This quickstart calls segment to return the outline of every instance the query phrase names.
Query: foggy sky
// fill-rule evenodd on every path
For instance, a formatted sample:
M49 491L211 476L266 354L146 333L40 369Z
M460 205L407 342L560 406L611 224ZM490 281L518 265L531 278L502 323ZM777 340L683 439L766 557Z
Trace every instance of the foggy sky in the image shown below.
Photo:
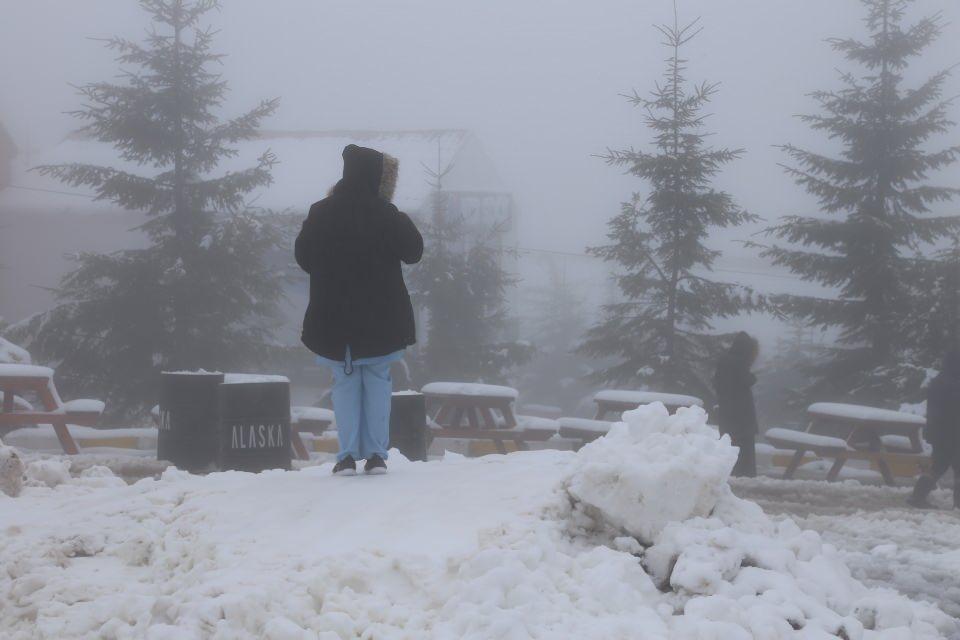
M234 114L267 97L281 97L280 110L265 126L291 129L459 127L475 131L519 199L522 245L576 251L603 239L606 221L617 212L619 203L644 185L593 157L607 149L649 144L641 113L617 94L649 90L661 73L666 53L652 24L673 20L670 0L488 0L480 1L422 0L403 2L395 0L224 0L221 12L208 17L220 31L214 49L228 54L222 70L232 89L224 115ZM790 115L815 109L806 92L837 86L835 68L844 64L823 40L830 36L862 35L862 8L856 0L680 0L681 22L701 15L705 30L685 51L690 61L689 80L722 82L708 121L715 145L746 148L747 156L726 170L718 183L750 210L770 220L785 214L814 212L814 203L775 166L785 158L771 146L789 141L828 150L829 146ZM70 84L111 79L118 70L110 52L88 37L142 36L147 19L134 0L3 0L0 25L0 115L20 144L28 149L50 146L78 123L62 113L80 104ZM957 42L960 4L944 0L918 0L914 15L941 11L949 24L930 54L911 71L914 79L960 61ZM960 74L949 81L947 94L960 93ZM960 171L953 169L941 182L960 183ZM960 143L960 129L942 144ZM318 198L328 185L317 184Z

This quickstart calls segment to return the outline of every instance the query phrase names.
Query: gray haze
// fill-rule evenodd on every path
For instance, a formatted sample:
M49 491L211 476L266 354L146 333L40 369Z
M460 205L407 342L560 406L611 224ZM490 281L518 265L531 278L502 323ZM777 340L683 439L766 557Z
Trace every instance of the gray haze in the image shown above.
M662 72L665 52L652 25L673 19L670 0L537 1L487 0L482 2L414 1L225 0L215 25L220 31L214 48L225 53L224 73L232 88L226 114L237 113L265 97L280 96L281 108L265 126L281 129L386 129L457 127L474 130L519 200L521 246L577 252L604 239L606 221L617 212L619 202L644 186L593 157L606 149L648 145L641 112L618 95L636 88L645 94ZM721 81L709 124L716 145L745 148L747 156L727 169L719 182L750 210L770 220L787 213L814 213L814 204L775 164L784 158L772 145L789 142L830 148L791 115L814 109L806 92L837 86L835 67L843 63L823 40L830 36L862 35L862 6L854 0L680 0L681 21L701 16L705 30L687 49L690 81ZM55 143L77 123L62 112L79 105L70 85L113 78L117 69L111 53L87 38L120 35L136 38L145 32L145 15L133 0L5 0L0 25L0 116L24 149L42 149ZM944 0L919 0L913 10L918 15L942 11L949 26L928 56L910 71L915 80L960 60L956 50L960 5ZM723 265L761 269L753 258L729 253ZM955 168L940 181L960 183L960 172ZM948 92L960 92L960 76L949 81ZM960 131L938 143L960 143ZM748 233L739 229L724 237L741 238ZM416 170L401 179L422 179ZM318 198L329 185L317 184Z

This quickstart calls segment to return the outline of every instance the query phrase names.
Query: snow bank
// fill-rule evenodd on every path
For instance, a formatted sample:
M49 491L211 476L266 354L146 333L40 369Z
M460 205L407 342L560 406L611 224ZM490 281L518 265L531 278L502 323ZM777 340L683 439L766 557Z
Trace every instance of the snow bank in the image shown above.
M662 403L654 403L623 413L624 421L613 425L607 435L587 445L580 451L578 469L568 480L567 490L579 503L600 514L605 521L646 543L650 543L669 522L708 515L727 489L725 484L737 459L737 451L729 445L729 438L718 439L716 432L706 426L706 412L696 407L679 409L672 417Z
M953 629L949 618L929 605L915 603L892 592L869 589L852 578L831 547L791 523L772 523L756 505L733 497L724 481L735 456L733 448L706 426L703 411L689 408L670 418L662 407L648 406L633 412L605 438L579 452L538 451L471 459L451 455L437 462L409 462L393 451L389 476L332 478L329 464L291 472L189 474L172 469L129 486L97 466L71 478L52 463L27 471L34 479L17 500L0 500L0 637L7 638L288 639L596 639L643 637L652 640L837 638L883 640L945 638Z
M894 592L869 589L855 579L834 548L823 543L818 533L802 530L791 520L772 521L756 504L734 497L726 481L736 459L736 449L706 425L706 414L698 408L683 409L671 417L662 405L649 405L624 414L625 422L616 424L607 436L583 448L578 466L566 483L577 508L591 522L585 530L607 529L610 537L630 534L639 544L634 551L658 588L673 597L672 604L683 613L679 628L691 631L706 619L726 628L720 638L930 638L942 637L954 626L949 617L930 605L914 603ZM624 545L622 537L613 539L612 546Z
M18 496L22 488L23 483L24 465L19 455L12 447L6 446L0 440L0 493L13 497Z

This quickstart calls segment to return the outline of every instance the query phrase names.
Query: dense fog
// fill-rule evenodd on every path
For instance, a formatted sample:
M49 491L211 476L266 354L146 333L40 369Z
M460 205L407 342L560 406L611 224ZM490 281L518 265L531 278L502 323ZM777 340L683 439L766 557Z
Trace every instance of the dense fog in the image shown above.
M644 110L628 103L623 94L648 95L662 76L668 52L653 25L674 23L672 2L438 2L252 2L232 0L202 19L216 31L211 49L225 55L218 67L230 88L218 115L233 117L265 98L279 98L279 108L260 125L270 131L350 131L467 130L475 137L512 199L516 228L508 246L520 256L507 266L518 281L508 289L508 311L516 321L505 332L529 341L537 329L523 318L553 273L570 282L590 324L617 289L606 278L615 267L585 254L586 248L605 243L608 222L632 193L647 194L650 185L600 158L609 149L651 150L652 136L644 121ZM723 252L716 260L714 278L748 286L763 294L823 291L742 245L784 215L820 215L817 201L782 171L787 158L776 146L786 143L833 154L839 146L794 116L819 110L809 92L839 88L839 71L860 71L824 41L830 37L865 37L864 8L855 0L758 0L732 1L682 0L676 6L681 26L699 17L703 32L683 47L687 83L720 82L706 110L707 145L745 150L742 157L725 165L712 182L759 220L710 232L706 244ZM79 123L68 114L83 104L74 87L92 82L122 80L115 56L99 39L120 36L137 40L146 34L148 18L135 1L109 0L87 3L33 0L6 2L0 24L0 119L19 149L18 172L36 163L82 161L58 146ZM22 255L49 252L40 235L19 236L11 217L31 197L13 185L0 194L0 215L5 217L0 248L5 271L0 282L0 316L15 324L53 304L50 292L67 266L25 272ZM906 23L940 12L943 32L905 71L905 85L914 86L958 61L955 44L960 11L952 2L922 0L908 6ZM281 172L296 164L297 198L274 198L301 214L329 188L337 157L317 157L317 182L310 185L310 153L287 157L275 146ZM713 322L716 333L744 329L760 337L762 361L777 353L791 328L767 312ZM79 248L106 251L116 249L90 225L75 235ZM421 161L401 165L400 190L429 180ZM929 182L949 187L960 182L960 165L930 172ZM955 144L960 134L952 131L929 140L931 149ZM289 324L296 325L301 309L296 298L285 312ZM836 331L813 332L816 344L830 344ZM932 213L952 213L957 203L934 203ZM960 79L947 78L943 93L955 94ZM562 372L561 377L578 378L581 372Z

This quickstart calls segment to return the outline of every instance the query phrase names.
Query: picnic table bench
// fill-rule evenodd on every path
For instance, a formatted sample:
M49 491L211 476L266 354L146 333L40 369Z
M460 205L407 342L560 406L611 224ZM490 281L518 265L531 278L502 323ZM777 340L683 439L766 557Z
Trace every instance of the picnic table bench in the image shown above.
M104 403L98 400L80 399L67 402L62 401L53 382L54 371L47 367L23 364L0 364L0 389L2 397L2 411L0 415L0 434L27 425L49 424L53 427L62 448L67 455L80 453L77 445L69 431L68 424L83 426L96 426L104 409ZM38 411L24 396L34 396L43 409Z
M548 440L557 434L557 421L543 418L515 416L513 405L518 396L517 390L506 386L472 383L446 382L432 382L420 389L426 399L433 437L472 440L492 440L500 454L506 454L505 442L513 442L520 451L529 449L528 442Z
M309 454L301 436L302 433L309 433L315 435L319 435L325 432L334 422L334 412L330 409L306 406L291 406L291 442L297 458L301 460L309 460Z
M840 403L814 403L808 407L809 422L805 431L780 428L768 429L764 435L768 442L778 448L793 451L793 455L783 474L784 479L792 479L808 452L822 458L834 461L827 475L829 481L835 481L848 460L866 460L876 465L887 485L895 485L895 480L891 465L903 463L921 469L929 464L929 456L925 453L921 434L926 421L922 416L873 407Z
M641 405L661 402L672 413L681 407L703 406L702 400L694 396L648 391L622 390L601 390L595 394L593 399L598 408L593 420L604 421L609 413L613 412L618 420L623 412L636 409Z
M559 424L559 434L561 437L579 440L582 446L599 438L607 434L613 423L608 421L592 419L569 417L563 417L558 420Z

